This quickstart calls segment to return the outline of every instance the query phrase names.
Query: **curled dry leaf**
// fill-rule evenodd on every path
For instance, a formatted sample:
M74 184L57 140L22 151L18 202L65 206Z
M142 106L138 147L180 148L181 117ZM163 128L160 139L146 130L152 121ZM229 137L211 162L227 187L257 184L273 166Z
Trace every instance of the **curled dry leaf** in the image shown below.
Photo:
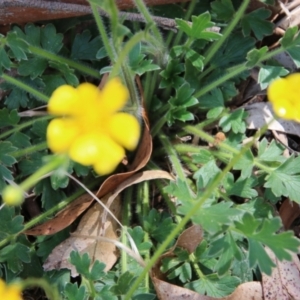
M142 117L145 125L141 139L133 161L128 167L129 172L114 174L107 178L100 187L96 194L97 198L101 198L116 189L120 184L146 165L151 157L152 149L152 138L150 133L149 122L145 111L143 110ZM51 235L62 230L68 226L93 203L94 199L89 195L85 194L68 205L65 209L60 212L52 219L31 229L24 232L25 234L32 235ZM143 99L142 87L138 79L137 81L142 99Z
M43 265L45 271L56 269L67 268L71 270L71 275L74 277L78 275L75 267L69 262L70 254L73 251L77 251L82 254L84 253L88 253L92 263L96 260L106 263L106 271L112 268L118 257L118 251L115 245L112 243L97 239L97 237L101 236L111 240L118 240L117 229L118 231L119 226L116 221L110 215L103 220L104 208L97 203L95 203L82 218L76 230L73 235L55 247ZM121 214L121 204L120 197L116 197L110 208L110 209L117 219L119 219ZM109 197L102 200L105 205Z
M110 269L116 261L118 257L117 249L114 243L107 242L99 238L99 236L113 240L119 240L116 232L119 227L116 221L112 216L107 214L107 210L106 210L96 202L87 212L83 217L78 226L77 230L70 237L54 248L44 264L44 268L46 271L56 269L67 268L71 270L72 276L78 276L74 266L70 264L68 260L72 251L75 250L81 253L88 253L93 262L97 260L104 262L106 265L106 270ZM146 171L135 174L118 186L118 188L112 193L106 195L102 201L105 206L119 219L120 217L121 206L119 194L127 187L143 181L157 179L162 179L175 180L168 172L157 170L152 171ZM186 236L181 238L180 243L190 249L194 249L192 245L188 241L188 236ZM190 230L189 237L193 234ZM142 260L136 254L136 258Z
M238 286L236 290L230 295L226 297L220 298L216 298L204 295L202 295L188 289L177 286L158 279L156 278L152 278L157 294L158 298L161 300L263 300L262 288L260 282L250 282L244 283Z
M276 265L276 268L273 269L271 276L263 275L262 279L264 299L267 300L284 300L299 299L300 291L300 265L298 256L296 254L292 254L292 261L279 261L274 254L270 249L266 247L265 249L269 256Z

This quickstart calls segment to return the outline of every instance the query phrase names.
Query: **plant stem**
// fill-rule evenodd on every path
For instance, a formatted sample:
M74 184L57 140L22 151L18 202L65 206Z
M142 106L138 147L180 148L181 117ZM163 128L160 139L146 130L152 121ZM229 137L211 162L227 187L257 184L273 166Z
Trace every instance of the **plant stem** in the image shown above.
M163 43L163 40L160 32L154 21L153 21L151 16L143 0L136 0L134 1L137 7L137 8L144 17L147 23L152 25L153 24L151 27L153 34L160 47L162 47Z
M43 101L44 102L48 102L49 98L50 97L48 97L42 93L26 84L19 80L4 73L1 76L4 80L27 92L31 94L38 99Z
M169 140L165 135L161 133L159 136L159 138L166 152L174 170L176 174L180 180L185 181L185 175L182 167L176 152L174 148L171 144Z
M225 41L231 33L234 28L242 17L250 1L251 0L244 0L240 6L233 19L228 25L224 31L224 32L220 39L213 43L206 52L204 56L205 57L204 62L204 66L208 64L208 63L220 48Z
M23 156L28 155L34 152L42 150L47 149L47 142L42 142L42 143L28 147L24 149L21 149L10 153L8 154L14 157L14 158L18 158Z
M101 36L104 47L108 55L110 60L113 62L115 61L115 57L113 49L110 44L108 36L106 32L104 24L102 19L99 13L98 14L97 6L91 2L89 1L92 12L98 28L99 32Z
M158 248L152 257L148 262L144 269L133 284L130 289L126 295L125 300L130 300L133 294L140 284L145 276L163 253L170 243L179 233L189 221L194 214L199 210L206 200L210 197L214 190L218 187L220 183L226 175L237 162L245 153L245 152L249 150L252 144L249 143L240 151L238 155L234 156L233 158L227 165L222 172L219 173L213 181L209 184L200 198L196 199L195 203L191 208L176 226L174 229L167 237L164 241ZM260 131L257 131L254 137L256 140L260 135Z
M60 56L57 55L35 46L29 45L28 48L31 52L48 60L55 61L55 62L67 64L68 66L77 70L83 73L98 79L101 77L98 71L94 70L93 69L75 61L64 57Z

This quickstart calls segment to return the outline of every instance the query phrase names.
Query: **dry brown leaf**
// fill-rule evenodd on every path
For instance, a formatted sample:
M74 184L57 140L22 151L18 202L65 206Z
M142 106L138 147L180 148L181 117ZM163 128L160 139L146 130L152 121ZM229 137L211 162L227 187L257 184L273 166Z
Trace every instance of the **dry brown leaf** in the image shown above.
M77 251L82 254L87 253L89 254L92 264L96 259L106 264L106 271L112 268L118 257L118 251L116 247L113 243L106 242L96 239L99 235L101 231L105 233L101 236L114 240L118 240L117 230L119 226L115 220L110 216L107 217L105 221L103 221L104 208L97 203L95 203L82 218L73 236L70 237L57 246L53 250L43 265L45 271L56 269L67 268L71 270L71 274L73 277L78 275L78 274L74 266L69 263L69 259L71 251ZM121 204L120 197L116 197L110 208L110 209L114 214L117 219L119 219L121 214ZM108 197L104 198L102 203L106 204Z
M263 275L262 279L264 299L267 300L285 300L300 299L300 265L298 256L295 254L291 254L293 259L292 261L279 261L274 254L270 249L266 247L265 249L269 256L276 265L278 267L273 268L271 276Z
M188 289L177 286L158 279L154 278L152 279L156 290L158 298L161 300L263 300L263 297L261 285L259 282L250 282L244 283L238 286L236 290L230 295L226 297L221 298L217 298L199 294L195 292ZM279 297L277 300L281 300Z
M290 228L295 219L297 219L300 215L300 207L298 203L291 201L288 199L286 199L282 204L279 211L280 216L282 220L283 225L286 230Z
M0 24L21 23L25 23L46 20L65 18L91 14L91 11L86 0L47 0L16 0L10 1L4 0L0 0ZM144 2L148 5L157 5L178 2L186 2L191 0L147 0ZM115 0L120 9L128 9L133 7L133 4L132 0Z

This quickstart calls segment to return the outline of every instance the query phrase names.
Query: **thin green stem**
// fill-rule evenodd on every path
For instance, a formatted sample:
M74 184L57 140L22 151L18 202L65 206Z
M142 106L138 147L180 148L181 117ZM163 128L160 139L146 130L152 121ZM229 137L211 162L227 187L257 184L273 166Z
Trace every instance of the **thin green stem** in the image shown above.
M229 72L201 89L200 91L195 92L194 97L198 98L209 92L220 85L224 83L230 79L247 70L248 68L245 63L241 64L227 70ZM285 51L286 49L282 47L280 47L275 50L264 55L256 64L257 65L261 63L261 62L269 59L273 57L273 56Z
M39 117L30 121L22 123L23 124L18 125L14 128L7 131L6 131L0 135L0 140L16 132L20 132L21 130L30 126L36 122L40 121L47 120L53 117L54 116L42 116L44 117Z
M35 46L29 45L28 48L32 53L47 59L48 60L54 61L60 63L64 63L80 72L88 75L98 79L101 77L98 71L91 68L75 61L61 56L59 56L56 54L54 54L43 49Z
M153 25L151 28L154 36L160 47L163 47L163 41L162 36L158 28L155 23L152 19L151 15L148 10L143 0L136 0L134 1L135 3L137 8L144 17L146 21L146 23Z
M123 65L128 55L135 45L141 41L145 40L146 38L146 34L144 31L140 31L132 36L122 49L120 52L116 62L114 65L110 74L110 77L114 77L120 73L121 66Z
M58 155L51 157L50 161L43 166L30 176L23 181L20 185L21 188L25 191L29 189L35 185L36 183L40 181L42 177L50 172L51 172L60 166L65 163L66 159L68 159L66 156L62 155Z
M170 142L168 137L161 133L159 136L159 138L166 152L174 170L176 174L180 180L185 181L185 175L181 164L176 152L174 148Z
M4 73L1 76L5 81L10 83L23 90L31 94L38 99L43 101L44 102L48 102L49 98L50 97L48 97L42 93L19 80Z
M115 57L113 49L110 44L108 35L107 35L105 27L102 19L97 9L97 6L91 2L89 1L92 12L98 28L104 46L110 60L113 62L115 61Z
M223 34L219 40L212 44L206 52L204 56L205 57L204 62L204 66L208 64L209 62L220 48L225 41L231 33L234 28L242 17L250 1L251 0L244 0L235 15L235 16L231 22L226 27Z
M9 153L9 155L15 157L13 158L18 158L23 156L28 155L34 152L40 151L46 149L47 149L47 142L44 142L28 147L24 149L22 149Z

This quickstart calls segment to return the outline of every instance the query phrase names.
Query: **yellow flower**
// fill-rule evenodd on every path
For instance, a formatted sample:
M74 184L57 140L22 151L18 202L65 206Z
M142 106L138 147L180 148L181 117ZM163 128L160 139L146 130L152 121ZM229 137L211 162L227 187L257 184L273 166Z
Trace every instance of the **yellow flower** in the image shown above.
M88 166L92 165L97 173L102 175L111 173L117 166L125 156L125 149L130 150L134 150L138 143L140 135L140 126L138 120L133 116L124 112L119 112L125 105L128 99L129 95L127 88L122 84L118 78L114 78L107 83L101 92L95 85L87 83L81 84L76 88L66 85L61 86L55 90L50 99L48 105L48 111L52 114L59 116L59 118L53 119L49 124L47 130L47 139L48 145L52 152L57 153L67 153L71 159L83 165Z
M20 300L24 299L21 296L21 286L17 284L13 284L7 285L6 284L1 278L0 280L0 299L7 300Z
M293 120L299 122L300 122L300 73L296 73L288 76L284 78L280 78L273 81L268 88L267 93L269 101L272 103L274 112L281 118L289 120Z

